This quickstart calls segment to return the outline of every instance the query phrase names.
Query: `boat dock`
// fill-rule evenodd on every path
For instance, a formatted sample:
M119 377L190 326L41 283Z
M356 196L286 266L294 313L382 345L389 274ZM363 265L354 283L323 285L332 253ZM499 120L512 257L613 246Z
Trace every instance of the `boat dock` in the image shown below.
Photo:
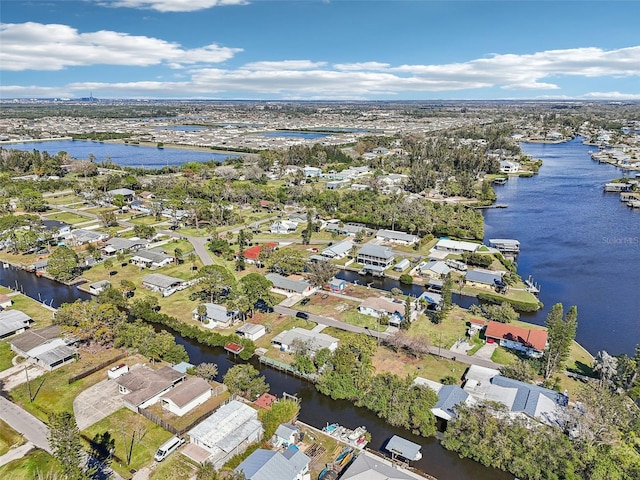
M364 425L352 430L336 423L333 424L327 424L327 426L322 429L323 433L331 436L353 448L360 449L360 450L366 447L368 441L366 438L367 429Z

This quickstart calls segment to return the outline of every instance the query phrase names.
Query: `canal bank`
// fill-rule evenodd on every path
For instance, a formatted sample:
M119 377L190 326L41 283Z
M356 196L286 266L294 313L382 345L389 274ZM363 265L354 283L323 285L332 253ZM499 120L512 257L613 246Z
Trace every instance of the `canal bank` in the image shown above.
M412 466L441 480L507 480L513 478L509 474L489 468L468 459L460 459L455 453L445 450L435 437L426 438L417 436L404 429L390 426L369 410L357 407L345 400L334 400L319 393L311 383L263 365L255 357L249 362L265 376L273 394L280 396L285 392L297 395L301 400L300 420L319 429L330 423L338 423L352 429L364 424L373 437L368 448L379 451L393 435L398 435L422 446L423 458L416 462L412 462ZM0 269L0 284L10 287L17 282L20 291L38 301L38 296L56 299L50 303L55 307L74 301L78 298L87 299L92 297L72 287L68 287L46 278L38 277L21 269ZM164 329L173 334L177 342L185 347L191 362L195 364L206 362L218 364L218 379L222 378L229 368L242 361L220 348L212 348L184 338L165 326L156 325L156 329Z

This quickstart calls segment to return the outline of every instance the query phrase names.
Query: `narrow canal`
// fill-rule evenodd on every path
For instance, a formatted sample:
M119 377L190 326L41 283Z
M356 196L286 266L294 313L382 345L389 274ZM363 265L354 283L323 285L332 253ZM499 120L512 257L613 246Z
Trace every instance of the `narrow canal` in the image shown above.
M366 409L356 407L348 401L336 401L317 392L313 384L307 382L262 365L255 358L251 363L265 376L273 394L281 396L283 392L297 395L301 400L300 420L317 428L322 428L328 423L338 423L352 429L363 424L372 433L372 440L368 447L379 451L391 436L396 434L422 445L423 458L418 462L412 462L413 466L442 480L507 480L513 478L509 474L485 467L468 459L460 459L455 453L445 450L436 439L419 437L404 429L392 427ZM37 300L40 295L47 304L51 303L55 307L67 302L72 302L79 298L90 298L90 296L78 290L18 269L10 268L0 268L0 284L15 289L17 284L20 291ZM218 365L220 380L235 363L233 358L220 348L211 348L183 338L175 332L165 327L157 327L171 331L177 342L185 347L192 363L210 362ZM53 298L53 302L44 300Z

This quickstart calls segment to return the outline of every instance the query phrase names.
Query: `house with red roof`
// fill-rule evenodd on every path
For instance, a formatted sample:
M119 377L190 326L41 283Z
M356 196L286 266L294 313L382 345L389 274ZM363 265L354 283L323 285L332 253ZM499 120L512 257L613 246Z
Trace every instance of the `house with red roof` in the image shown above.
M264 247L274 249L279 245L272 242L264 245L256 245L245 250L244 253L246 263L253 264L259 264L259 257L261 252Z
M492 339L498 342L500 346L522 352L531 357L538 358L542 356L547 344L547 331L540 329L529 329L499 322L494 321L490 321L487 326L485 332L486 339Z

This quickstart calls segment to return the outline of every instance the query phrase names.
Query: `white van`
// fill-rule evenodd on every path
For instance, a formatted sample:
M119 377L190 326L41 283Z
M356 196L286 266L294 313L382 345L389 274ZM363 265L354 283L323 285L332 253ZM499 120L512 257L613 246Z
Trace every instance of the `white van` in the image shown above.
M186 441L181 438L174 436L162 445L159 448L156 453L154 458L158 463L164 459Z

